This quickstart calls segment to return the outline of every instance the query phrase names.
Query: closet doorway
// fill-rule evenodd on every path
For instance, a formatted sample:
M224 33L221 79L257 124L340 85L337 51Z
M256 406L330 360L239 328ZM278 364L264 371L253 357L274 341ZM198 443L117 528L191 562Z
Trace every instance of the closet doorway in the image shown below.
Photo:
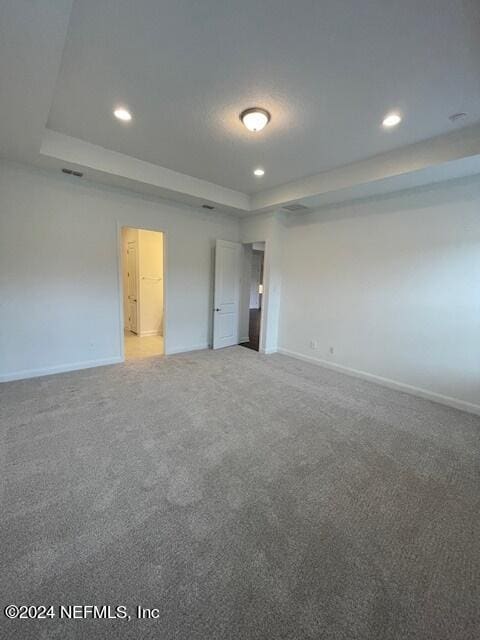
M248 336L243 336L240 342L241 345L259 352L263 302L264 294L264 266L265 242L256 242L244 245L244 280L247 284L243 303L244 307L242 310L243 324L248 330Z
M128 360L164 355L164 236L163 232L127 227L122 227L122 270L123 292L124 344L125 359Z

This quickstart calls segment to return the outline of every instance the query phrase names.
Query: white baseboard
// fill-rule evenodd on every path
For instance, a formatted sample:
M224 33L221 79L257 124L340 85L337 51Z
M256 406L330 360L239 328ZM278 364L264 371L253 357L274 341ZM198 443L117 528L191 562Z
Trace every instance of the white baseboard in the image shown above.
M160 334L158 330L153 330L149 331L143 331L138 334L136 334L140 337L160 336L161 336L161 332Z
M373 374L334 363L285 349L279 348L278 353L285 355L352 376L370 381L389 388L403 392L471 413L480 415L480 405L441 394Z
M262 354L269 355L279 352L280 351L276 348L272 348L268 349L263 349L260 351Z
M165 353L165 355L172 355L189 352L194 351L209 349L211 345L207 343L202 344L189 346L185 347L181 347L172 349L168 349Z
M6 382L38 377L60 373L90 368L115 364L123 362L122 357L118 356L113 358L93 360L59 365L44 368L23 370L0 375L0 382Z

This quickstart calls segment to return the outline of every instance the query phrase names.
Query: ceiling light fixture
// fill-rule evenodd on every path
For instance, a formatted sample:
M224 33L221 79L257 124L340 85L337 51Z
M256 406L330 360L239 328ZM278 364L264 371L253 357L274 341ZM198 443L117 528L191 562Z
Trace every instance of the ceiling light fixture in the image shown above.
M384 127L389 128L393 127L398 125L402 120L401 116L397 113L390 113L384 118L383 123L382 123Z
M122 107L118 107L113 112L115 117L120 120L124 122L128 122L132 120L132 116L130 112L126 109Z
M265 172L264 169L260 168L256 168L258 169L255 169L253 173L254 173L255 176L260 177L264 176Z
M261 131L269 122L271 117L269 112L264 109L255 107L244 110L240 115L240 119L244 125L249 131L256 132Z

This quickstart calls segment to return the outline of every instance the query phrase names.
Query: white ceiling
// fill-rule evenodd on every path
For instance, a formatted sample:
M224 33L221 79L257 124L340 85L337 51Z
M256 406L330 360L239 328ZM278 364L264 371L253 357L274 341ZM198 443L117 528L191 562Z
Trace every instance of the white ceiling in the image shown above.
M467 175L480 174L480 0L186 0L43 0L0 0L0 157L37 164L60 172L63 166L81 170L85 178L192 205L210 204L226 212L243 215L276 210L298 201L312 207L395 191ZM272 121L261 134L251 134L239 123L238 112L254 104L271 110ZM386 111L400 109L405 117L399 128L385 132L380 123ZM113 107L126 104L134 113L134 121L126 127L112 117ZM452 125L447 116L462 110L469 117ZM251 173L260 164L267 170L264 179L256 179Z
M53 130L147 162L245 193L254 193L452 131L449 115L463 110L469 114L461 126L480 121L480 46L479 1L473 0L203 0L75 0L47 126ZM271 110L272 121L261 134L250 134L237 119L240 111L255 104ZM396 130L384 131L380 125L383 115L394 108L403 111L404 121ZM135 117L129 126L122 125L111 116L116 104L127 104ZM260 180L251 175L257 165L265 167L265 177Z
M43 2L31 2L31 0L0 0L0 7L0 155L10 159L31 162L35 159L41 144L50 107L53 93L60 66L73 0L50 0Z

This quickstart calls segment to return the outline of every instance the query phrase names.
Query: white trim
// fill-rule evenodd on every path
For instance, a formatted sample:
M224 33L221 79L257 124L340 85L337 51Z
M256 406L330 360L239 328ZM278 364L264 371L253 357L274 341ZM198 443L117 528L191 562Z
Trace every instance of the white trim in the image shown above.
M262 277L263 290L261 303L260 314L259 341L259 352L266 353L269 351L265 347L268 341L268 319L270 299L270 275L271 271L270 266L270 260L271 248L269 239L263 240L264 244L263 266Z
M202 343L204 344L195 345L184 347L175 348L167 352L165 350L165 355L172 355L189 352L210 349L211 345L208 343Z
M175 198L178 194L182 194L182 200L197 208L202 203L211 202L236 212L245 212L250 210L250 195L213 183L117 152L105 148L46 128L41 142L40 159L55 159L67 164L90 169L88 173L90 179L101 178L102 181L117 183L135 188L142 193L149 192L164 198Z
M271 348L269 349L261 349L260 352L265 355L270 355L281 351L275 348Z
M234 213L261 213L270 211L300 200L314 208L364 197L376 197L397 191L477 174L479 170L480 130L478 124L467 127L389 151L333 169L285 183L250 195L150 163L46 128L44 132L38 158L43 165L51 166L53 159L74 168L88 168L89 179L111 184L119 184L123 187L142 193L152 193L160 197L179 200L197 208L201 203L210 202Z
M279 348L278 353L285 355L352 376L373 382L385 387L393 389L461 410L478 415L480 415L480 405L469 402L410 385L380 376L327 361L309 356L285 349Z
M138 334L139 338L140 337L161 336L161 333L157 330L153 329L155 330L145 331L143 331Z
M123 362L122 358L118 356L117 357L86 361L59 365L37 369L33 369L23 370L5 374L0 376L0 383L12 381L38 377L60 373L109 365L117 364Z
M116 255L117 269L117 295L119 304L118 308L119 330L119 341L120 361L125 362L125 350L124 346L125 334L124 301L123 265L123 246L122 223L117 219Z

